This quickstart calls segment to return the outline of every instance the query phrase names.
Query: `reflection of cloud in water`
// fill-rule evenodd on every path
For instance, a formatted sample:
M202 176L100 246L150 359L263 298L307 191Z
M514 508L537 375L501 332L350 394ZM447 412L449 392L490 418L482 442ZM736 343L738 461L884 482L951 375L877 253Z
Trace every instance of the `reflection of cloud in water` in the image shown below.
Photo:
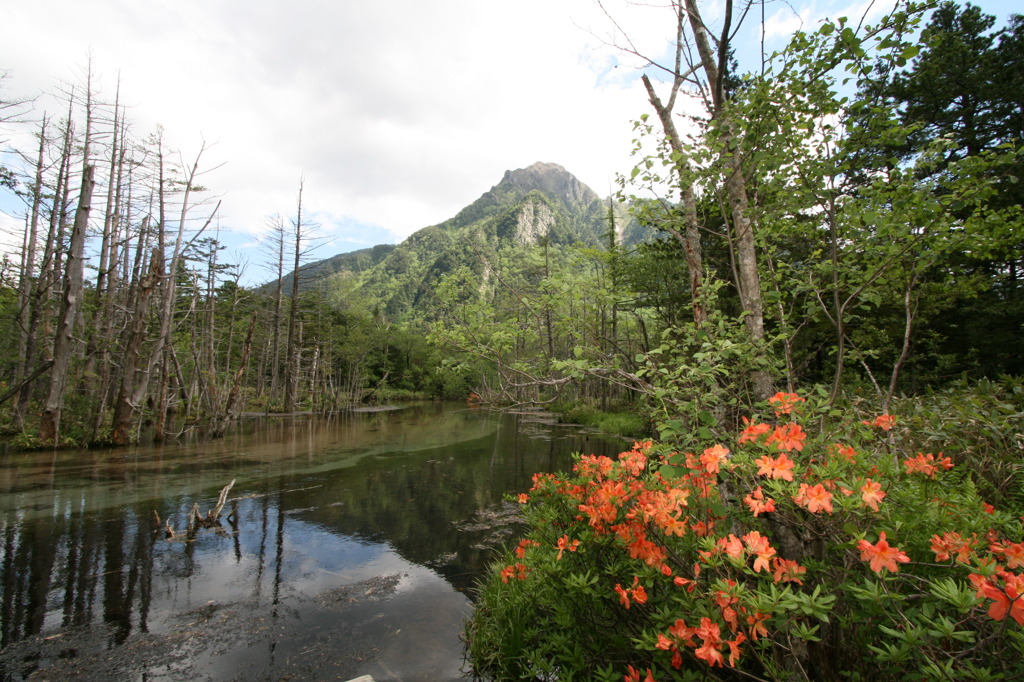
M157 631L168 633L182 626L181 614L200 614L189 619L191 623L215 606L234 613L260 614L273 607L277 626L266 631L287 627L287 637L272 642L276 657L267 658L260 626L266 616L253 616L250 633L257 641L246 643L247 656L241 661L237 653L221 656L208 652L200 657L208 667L222 671L234 666L269 673L280 657L298 656L304 651L332 650L341 660L349 656L366 660L365 672L380 680L446 680L459 678L462 653L459 637L463 621L471 609L468 599L434 571L407 561L386 543L373 543L336 533L273 510L266 525L272 541L279 521L284 521L280 547L264 544L260 513L253 501L240 508L239 545L242 549L241 559L235 554L233 538L210 533L199 539L192 551L183 543L168 543L157 550L159 566L175 569L154 577L157 599L152 610L162 612Z
M518 506L503 502L503 495L528 489L533 472L564 468L572 450L614 455L622 444L533 422L524 430L521 416L487 414L434 406L324 421L273 422L255 434L234 433L220 441L119 451L27 454L0 463L0 527L7 541L0 548L0 606L13 617L0 622L0 668L50 668L51 677L104 679L174 674L180 678L243 679L261 678L346 679L369 673L379 680L444 680L456 678L462 661L461 629L471 606L465 596L513 527ZM180 530L193 503L208 510L222 485L234 478L238 517L219 532L203 529L193 541L165 540L154 528L154 510Z

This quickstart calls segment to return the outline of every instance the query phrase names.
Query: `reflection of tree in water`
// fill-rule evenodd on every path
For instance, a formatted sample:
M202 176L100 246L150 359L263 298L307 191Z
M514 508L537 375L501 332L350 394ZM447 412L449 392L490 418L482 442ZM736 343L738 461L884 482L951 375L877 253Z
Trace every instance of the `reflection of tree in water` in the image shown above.
M615 455L624 448L621 441L588 436L566 429L541 428L544 439L532 438L521 426L517 415L506 416L496 435L393 458L383 457L333 478L320 488L301 493L301 501L289 499L285 503L295 507L314 507L302 517L348 535L390 543L406 560L437 569L457 590L472 588L493 555L493 548L506 540L511 519L504 501L505 494L525 491L531 486L533 473L568 468L573 452Z
M112 644L122 643L132 629L133 604L138 628L145 633L151 596L153 534L149 525L140 529L138 510L127 509L110 516L84 512L76 503L80 500L58 498L51 515L23 523L8 519L5 526L3 560L0 566L0 647L42 631L44 625L57 625L53 621L59 610L61 628L93 623L98 617L111 627Z
M106 648L124 643L131 634L149 633L175 604L178 585L211 581L211 572L230 564L245 584L232 585L229 598L276 609L282 600L282 585L289 580L286 548L289 512L330 532L388 544L409 561L432 567L460 591L472 587L513 515L502 495L528 489L533 472L565 468L573 451L613 454L622 449L619 444L541 428L544 439L525 436L515 415L503 416L495 433L493 416L484 425L476 414L438 412L417 423L411 415L381 414L334 422L333 431L309 424L284 425L249 441L239 440L239 455L233 464L220 449L207 463L196 462L194 492L230 479L229 473L251 465L270 476L247 487L256 497L238 502L241 520L236 532L226 524L224 536L210 532L194 542L167 541L155 528L153 510L179 524L195 501L208 502L207 498L176 494L163 502L145 498L103 508L89 497L100 488L57 488L30 516L10 511L0 517L0 650L39 633L93 626ZM159 487L152 469L163 468L177 487L184 485L182 464L168 457L166 462L141 461L146 485ZM374 447L375 456L361 456L350 467L330 468L329 448ZM460 442L430 449L417 449L416 442L438 443L447 436ZM90 479L118 477L120 473L99 467L99 459ZM263 450L277 446L281 458L274 463Z

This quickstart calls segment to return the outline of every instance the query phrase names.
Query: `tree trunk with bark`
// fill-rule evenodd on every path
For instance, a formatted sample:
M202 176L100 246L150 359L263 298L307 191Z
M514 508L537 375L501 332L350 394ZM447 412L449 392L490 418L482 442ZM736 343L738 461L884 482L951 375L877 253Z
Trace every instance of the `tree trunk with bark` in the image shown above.
M60 423L67 375L70 369L74 340L74 329L83 292L84 260L84 248L94 185L94 166L88 164L83 172L82 183L72 232L65 273L62 308L54 343L50 385L41 415L40 436L43 441L58 444Z

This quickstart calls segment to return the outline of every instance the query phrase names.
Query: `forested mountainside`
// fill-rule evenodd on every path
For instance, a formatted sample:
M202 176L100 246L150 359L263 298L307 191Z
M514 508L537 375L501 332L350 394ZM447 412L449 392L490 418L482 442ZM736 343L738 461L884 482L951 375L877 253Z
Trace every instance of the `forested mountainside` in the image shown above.
M323 289L329 297L340 292L357 295L391 320L401 319L413 313L432 317L437 304L435 294L441 279L461 266L467 266L478 276L486 272L501 248L540 246L545 248L576 245L602 248L609 245L614 231L616 245L629 247L654 237L655 230L641 227L619 203L603 199L559 164L538 162L526 168L507 171L499 182L447 221L419 230L397 246L381 246L336 256L300 268L300 288Z
M397 246L393 244L381 244L375 246L339 254L301 266L299 270L300 289L318 286L325 280L336 275L345 278L365 272L382 262ZM290 295L293 280L292 273L288 273L281 281L282 290L285 295ZM277 278L261 286L261 291L270 292L276 288Z

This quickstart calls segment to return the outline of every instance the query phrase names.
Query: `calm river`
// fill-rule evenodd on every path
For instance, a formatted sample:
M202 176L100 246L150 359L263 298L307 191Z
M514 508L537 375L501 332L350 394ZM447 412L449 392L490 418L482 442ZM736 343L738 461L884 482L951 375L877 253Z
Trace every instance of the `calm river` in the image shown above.
M0 468L0 680L345 680L367 674L378 680L454 680L463 676L462 623L473 607L468 596L495 548L515 532L515 508L502 495L527 489L533 472L565 469L572 451L614 455L625 445L525 416L430 403L391 411L344 414L333 418L247 419L223 439L124 449L4 455ZM197 501L204 512L214 505L219 490L234 478L222 529L203 529L191 541L182 537L187 513ZM170 540L156 526L156 515L180 532Z

